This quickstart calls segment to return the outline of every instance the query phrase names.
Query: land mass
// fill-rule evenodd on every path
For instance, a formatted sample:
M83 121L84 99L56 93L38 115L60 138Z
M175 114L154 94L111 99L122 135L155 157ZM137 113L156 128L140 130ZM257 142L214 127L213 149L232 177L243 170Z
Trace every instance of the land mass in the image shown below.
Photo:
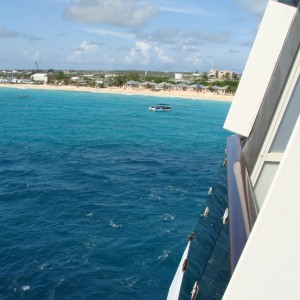
M2 87L6 88L29 89L59 90L64 91L88 92L95 93L108 93L128 95L135 95L150 96L166 98L181 98L197 100L207 100L227 102L231 102L234 96L229 94L212 92L208 91L191 90L171 89L163 89L157 90L145 88L135 88L126 86L120 87L107 87L103 88L95 87L80 86L68 85L60 85L38 84L0 84L0 88Z

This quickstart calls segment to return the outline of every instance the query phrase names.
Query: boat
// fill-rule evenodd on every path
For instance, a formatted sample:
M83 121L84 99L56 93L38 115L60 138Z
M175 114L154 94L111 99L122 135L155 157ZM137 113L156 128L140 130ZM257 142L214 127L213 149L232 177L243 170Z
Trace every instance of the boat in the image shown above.
M167 104L155 104L157 105L150 106L149 109L151 111L171 111L171 107Z
M226 300L249 299L299 299L300 241L299 229L300 225L299 177L300 167L300 9L299 0L269 0L234 98L223 126L230 134L227 139L225 163L221 166L226 178L226 196L213 199L209 207L210 211L206 218L200 217L198 222L200 226L193 230L193 240L189 239L181 262L188 262L183 271L180 264L170 287L167 299L191 299L191 292L193 299L221 299ZM229 239L221 246L229 252L228 269L228 280L216 296L219 283L207 270L212 268L222 252L215 252L218 242L227 230ZM213 231L210 243L206 244L201 240L201 230ZM212 196L219 195L218 186L214 186ZM215 265L215 269L221 270L220 265ZM208 222L214 217L214 224Z

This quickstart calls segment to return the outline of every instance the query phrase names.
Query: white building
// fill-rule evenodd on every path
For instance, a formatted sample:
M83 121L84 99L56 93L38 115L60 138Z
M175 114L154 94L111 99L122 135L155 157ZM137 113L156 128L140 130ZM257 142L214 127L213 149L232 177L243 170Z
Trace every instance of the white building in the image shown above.
M81 77L72 77L71 76L70 81L74 82L78 82L82 80Z
M40 83L47 84L48 80L48 75L46 74L40 73L36 73L31 76L31 80L37 83Z
M175 73L175 80L182 80L183 79L183 75L180 73Z
M210 78L223 79L232 79L233 75L233 72L228 70L219 70L211 69L208 74L209 79Z

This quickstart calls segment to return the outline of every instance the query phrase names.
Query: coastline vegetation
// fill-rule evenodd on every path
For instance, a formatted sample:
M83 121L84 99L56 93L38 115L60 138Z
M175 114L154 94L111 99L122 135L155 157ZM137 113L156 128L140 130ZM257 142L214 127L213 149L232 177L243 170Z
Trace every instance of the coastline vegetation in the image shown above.
M177 72L181 75L181 79L176 79L176 72L138 71L134 70L124 71L119 70L113 71L70 70L66 71L60 70L49 69L47 70L36 70L2 71L0 79L5 80L13 78L17 80L30 80L32 75L36 73L40 73L47 74L48 80L48 84L53 85L69 85L105 88L106 87L120 87L126 85L126 83L130 81L142 82L152 82L156 84L165 83L174 84L183 83L187 85L193 85L204 86L211 90L216 86L226 88L226 93L234 94L238 86L240 78L240 75L233 73L231 75L227 73L220 78L215 76L211 76L206 72L201 73L197 72L193 73L189 72Z

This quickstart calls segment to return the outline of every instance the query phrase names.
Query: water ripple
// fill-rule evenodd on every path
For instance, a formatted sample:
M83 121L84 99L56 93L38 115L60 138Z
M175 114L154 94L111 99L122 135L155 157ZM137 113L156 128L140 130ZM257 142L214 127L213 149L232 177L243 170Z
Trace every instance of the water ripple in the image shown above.
M1 89L0 103L0 199L0 287L1 299L165 299L188 235L203 207L202 195L206 196L217 168L224 157L225 134L221 128L229 105L221 103L170 99L170 103L174 108L172 114L150 114L147 109L156 99L149 97L126 97L119 95L42 91L7 89Z

